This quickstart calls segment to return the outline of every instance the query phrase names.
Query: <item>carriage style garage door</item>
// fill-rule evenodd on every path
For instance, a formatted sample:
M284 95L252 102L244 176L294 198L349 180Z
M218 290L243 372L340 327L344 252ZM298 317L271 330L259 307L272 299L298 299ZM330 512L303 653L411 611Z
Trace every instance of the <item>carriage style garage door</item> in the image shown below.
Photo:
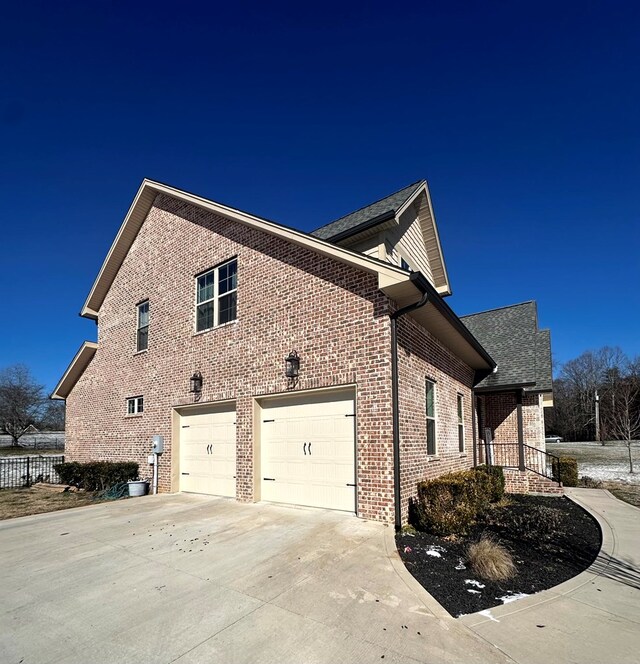
M354 400L352 391L331 392L273 398L262 402L261 407L260 439L261 457L261 496L262 500L356 512L355 473L355 433Z
M185 410L180 416L180 491L236 497L236 414L234 405L226 405L222 407Z

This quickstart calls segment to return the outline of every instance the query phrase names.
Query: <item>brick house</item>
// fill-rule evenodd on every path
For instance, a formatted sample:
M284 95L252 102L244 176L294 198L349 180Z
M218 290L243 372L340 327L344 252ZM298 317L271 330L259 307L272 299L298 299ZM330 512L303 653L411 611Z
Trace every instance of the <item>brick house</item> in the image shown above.
M451 292L427 185L423 180L308 234L156 182L143 181L80 313L97 322L97 342L84 342L51 397L66 400L66 454L72 460L136 460L145 476L152 435L163 435L165 446L159 469L159 490L199 492L231 497L241 501L271 501L350 511L364 518L399 523L406 521L408 504L419 480L474 465L477 456L474 390L497 369L494 358L443 300Z

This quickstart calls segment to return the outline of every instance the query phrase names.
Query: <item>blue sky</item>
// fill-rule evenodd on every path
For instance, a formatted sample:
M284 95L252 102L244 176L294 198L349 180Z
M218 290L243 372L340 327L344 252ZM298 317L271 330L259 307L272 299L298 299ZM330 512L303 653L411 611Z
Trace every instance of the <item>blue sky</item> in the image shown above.
M640 354L640 85L640 4L628 2L367 3L363 5L294 3L98 3L27 3L3 8L0 50L3 85L0 95L0 307L0 367L23 361L51 389L83 340L95 338L95 324L77 315L142 178L153 178L307 231L419 179L428 179L454 294L448 301L459 315L531 299L537 299L541 326L551 327L555 359L560 362L602 345L620 345L628 354Z

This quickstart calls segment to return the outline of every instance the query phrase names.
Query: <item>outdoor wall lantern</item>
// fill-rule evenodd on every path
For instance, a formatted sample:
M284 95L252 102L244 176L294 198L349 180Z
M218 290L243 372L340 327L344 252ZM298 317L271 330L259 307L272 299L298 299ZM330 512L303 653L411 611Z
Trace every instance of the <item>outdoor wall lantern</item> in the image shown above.
M203 380L202 375L198 370L190 377L190 392L196 394L201 393L202 389Z
M295 385L297 381L299 374L300 359L297 352L293 349L285 359L285 375L291 384Z

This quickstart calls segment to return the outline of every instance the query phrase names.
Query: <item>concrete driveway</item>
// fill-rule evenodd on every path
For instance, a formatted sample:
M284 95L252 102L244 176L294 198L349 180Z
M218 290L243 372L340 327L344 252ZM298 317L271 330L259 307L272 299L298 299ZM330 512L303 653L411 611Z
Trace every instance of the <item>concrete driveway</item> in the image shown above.
M443 611L406 572L394 550L391 528L343 514L266 505L243 505L228 500L185 494L143 498L0 522L0 663L9 664L140 661L146 663L335 662L502 662L513 661Z

